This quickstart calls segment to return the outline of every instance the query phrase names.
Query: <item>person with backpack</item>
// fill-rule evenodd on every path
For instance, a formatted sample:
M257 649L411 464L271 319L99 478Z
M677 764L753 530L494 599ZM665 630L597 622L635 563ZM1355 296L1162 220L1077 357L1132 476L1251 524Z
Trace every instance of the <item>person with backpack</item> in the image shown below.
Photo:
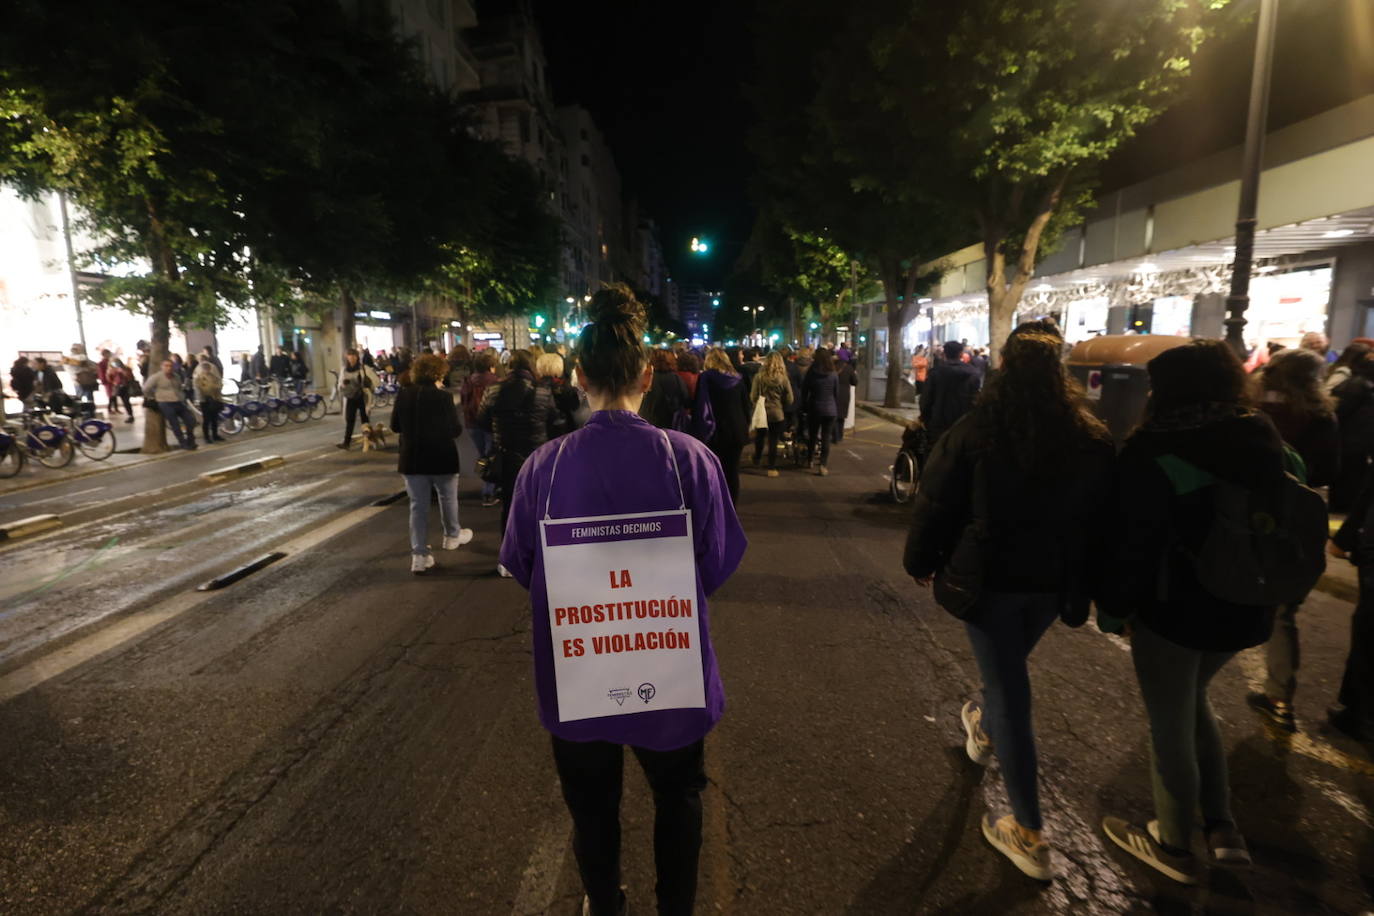
M649 389L645 394L640 409L642 417L660 429L686 430L685 415L689 405L687 385L677 373L677 357L672 351L661 349L653 349L650 354L650 361L653 368L653 380Z
M501 530L506 531L517 478L524 463L535 450L555 435L555 420L557 412L550 389L536 384L534 359L528 350L521 349L514 352L510 362L510 373L506 379L486 389L476 423L491 432L493 458L497 463L496 473L501 507ZM504 565L498 565L498 573L504 578L511 574Z
M131 405L131 391L134 381L132 374L122 360L116 357L112 359L106 376L111 389L111 403L122 401L126 415L125 424L132 424L135 420Z
M1271 421L1249 405L1244 365L1224 341L1199 339L1159 354L1147 364L1151 392L1142 426L1127 440L1117 465L1110 586L1099 602L1099 626L1110 632L1125 626L1150 727L1155 820L1143 825L1108 816L1102 824L1105 835L1126 852L1173 880L1189 885L1198 884L1204 865L1190 850L1194 816L1200 808L1210 861L1227 865L1248 865L1251 857L1232 811L1225 745L1207 694L1211 681L1239 651L1263 644L1271 635L1276 606L1300 599L1314 586L1324 567L1326 516L1322 498L1290 476L1284 446Z
M753 414L758 415L758 403L762 398L764 426L756 426L754 433L754 444L753 467L760 467L765 437L768 443L769 453L767 477L778 478L777 457L778 445L785 423L786 411L792 403L792 391L783 356L775 350L768 355L761 370L754 375L749 394L750 403L754 405Z
M202 431L204 441L208 443L225 441L219 433L219 424L220 412L223 406L223 377L215 364L208 359L202 359L197 364L192 377L195 390L200 399L200 409L202 417Z
M653 793L657 912L666 916L686 916L694 912L702 840L705 740L724 713L724 695L711 637L707 598L736 571L747 545L716 456L691 436L653 427L640 416L639 403L653 376L643 347L644 311L627 286L614 284L595 293L587 310L591 321L578 337L577 376L594 410L586 426L534 451L519 474L500 559L529 594L532 610L532 652L540 721L551 736L554 763L573 825L572 846L585 893L581 912L595 916L627 913L629 906L621 883L621 803L625 746L631 748Z
M478 424L478 415L486 390L498 382L493 368L496 363L496 353L489 348L477 352L473 357L472 371L461 385L459 399L462 406L463 415L475 447L478 459L489 458L492 453L491 432ZM481 504L485 509L497 505L496 483L483 479L481 489Z
M1330 510L1340 515L1349 511L1369 481L1371 461L1374 457L1374 353L1367 353L1354 360L1350 367L1351 376L1331 391L1336 400L1336 412L1341 438L1340 470L1329 491Z
M1310 348L1286 350L1276 354L1258 378L1257 400L1260 408L1273 422L1283 441L1302 460L1306 484L1312 487L1327 487L1337 478L1340 459L1340 437L1333 402L1322 384L1327 365L1319 353ZM1284 604L1278 610L1273 634L1266 645L1267 675L1263 690L1249 693L1247 700L1252 707L1286 731L1296 731L1296 722L1293 707L1299 658L1297 614L1302 602Z
M398 394L390 419L390 428L399 435L398 471L403 475L410 503L410 521L411 573L421 575L436 565L428 541L428 518L431 491L437 496L444 534L442 544L443 550L454 550L472 541L473 530L459 525L458 480L460 462L457 441L462 431L457 407L451 395L441 387L449 366L443 358L430 354L416 359L411 370L412 384L403 387Z
M88 357L84 348L79 343L71 346L70 355L63 358L63 362L68 368L72 375L77 396L82 403L82 413L87 416L95 416L95 394L99 385L99 374L97 364Z
M1060 341L1042 333L1011 334L1002 352L1002 371L988 384L974 409L956 422L936 444L925 466L906 543L903 568L922 587L934 586L936 602L963 621L983 683L983 706L968 701L961 710L966 752L975 764L984 765L996 754L1013 812L997 820L985 815L981 824L985 839L1027 875L1041 881L1053 878L1050 844L1043 837L1027 658L1056 618L1075 626L1084 623L1102 571L1100 511L1110 495L1113 448L1107 429L1082 404L1082 392L1060 361Z

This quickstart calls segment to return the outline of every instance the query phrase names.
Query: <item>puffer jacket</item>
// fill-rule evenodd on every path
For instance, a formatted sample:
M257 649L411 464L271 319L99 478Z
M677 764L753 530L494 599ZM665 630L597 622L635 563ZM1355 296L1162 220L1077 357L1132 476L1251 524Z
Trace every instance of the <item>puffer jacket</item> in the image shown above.
M833 418L838 415L838 376L833 372L822 372L814 367L806 372L803 382L803 411L810 417Z
M1107 568L1102 561L1104 514L1109 503L1113 449L1110 441L1082 435L1079 442L1062 444L1057 454L1036 469L1021 468L1006 448L997 448L995 431L983 413L976 410L962 418L937 441L925 466L905 547L904 568L912 577L959 576L975 591L1059 594L1066 612L1076 609L1075 622L1086 620L1088 600L1099 594L1099 574Z
M522 459L526 458L541 445L557 434L554 428L557 411L550 388L538 386L530 373L521 371L486 389L477 418L477 426L492 432L495 448Z

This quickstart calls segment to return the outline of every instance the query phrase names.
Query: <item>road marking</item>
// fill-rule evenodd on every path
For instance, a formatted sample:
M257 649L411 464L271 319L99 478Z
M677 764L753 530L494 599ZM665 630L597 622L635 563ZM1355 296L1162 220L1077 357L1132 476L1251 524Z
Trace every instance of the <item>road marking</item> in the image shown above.
M39 658L0 678L0 703L5 702L101 654L125 644L151 629L184 613L215 597L219 593L190 591L173 597L150 609L126 616L71 644ZM288 566L315 546L385 511L369 505L350 512L274 549L287 554L287 558L277 564L277 568Z
M541 832L523 872L520 886L514 902L512 912L513 916L536 916L549 912L557 889L558 879L562 871L569 846L569 836L571 832L571 821L566 809L562 809L559 815L545 824Z
M103 486L99 486L74 492L66 495L65 499L69 499L88 494L103 491L108 487Z
M856 459L861 461L864 460L863 457L852 450L846 448L845 450L847 454Z

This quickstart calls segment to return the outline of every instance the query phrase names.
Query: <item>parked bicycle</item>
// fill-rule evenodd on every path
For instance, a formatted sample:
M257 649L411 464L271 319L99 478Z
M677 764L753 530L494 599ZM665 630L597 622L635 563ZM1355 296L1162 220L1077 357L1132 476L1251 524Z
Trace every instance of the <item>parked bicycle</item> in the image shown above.
M71 463L75 456L76 449L64 428L44 421L43 412L22 414L20 427L8 426L5 432L15 438L29 457L50 468L61 468Z
M17 437L7 430L0 427L0 478L8 478L17 475L23 468L26 463L26 454Z
M104 420L92 417L81 418L55 413L51 419L54 424L63 427L75 447L86 457L92 460L103 461L116 451L116 436L111 424Z

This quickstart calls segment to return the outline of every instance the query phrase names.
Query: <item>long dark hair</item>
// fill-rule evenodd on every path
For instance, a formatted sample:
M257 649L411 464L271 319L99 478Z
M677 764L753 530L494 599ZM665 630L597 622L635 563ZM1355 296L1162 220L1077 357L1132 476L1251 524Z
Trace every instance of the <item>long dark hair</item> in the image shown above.
M1150 360L1147 366L1152 392L1145 412L1150 419L1171 411L1207 404L1249 406L1247 378L1243 364L1228 344L1220 340L1197 338L1184 345L1167 350Z
M1049 468L1057 458L1075 449L1086 439L1111 441L1106 428L1084 405L1082 387L1069 375L1061 360L1061 340L1046 333L1037 331L1011 335L1001 351L1002 365L984 387L977 404L978 415L990 423L996 447L1001 454L1008 455L1023 469L1043 470Z

